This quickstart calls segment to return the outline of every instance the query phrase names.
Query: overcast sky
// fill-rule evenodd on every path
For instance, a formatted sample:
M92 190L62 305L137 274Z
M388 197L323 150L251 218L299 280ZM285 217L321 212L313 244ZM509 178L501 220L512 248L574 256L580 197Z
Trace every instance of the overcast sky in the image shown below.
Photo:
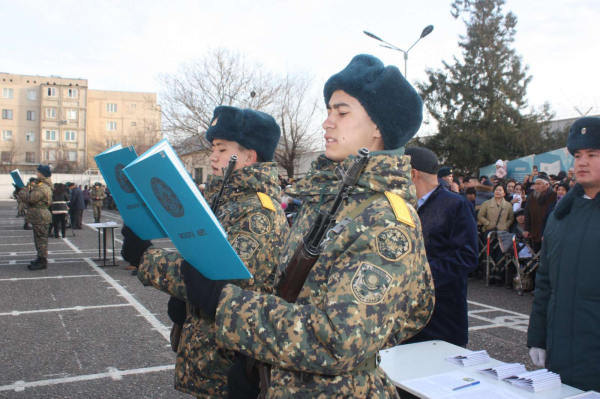
M283 1L279 0L230 1L181 0L161 1L94 0L49 1L0 0L0 35L3 39L0 55L0 71L8 73L88 78L91 89L160 92L157 75L175 71L179 64L199 57L210 47L225 47L240 51L279 72L287 67L311 71L320 88L330 75L343 69L355 54L368 53L378 56L387 64L396 64L404 71L402 54L378 47L377 42L362 34L363 30L370 31L405 50L417 39L425 26L433 24L436 29L409 53L408 80L424 80L426 67L440 68L442 60L451 61L453 55L460 53L457 43L459 34L465 34L464 23L450 15L450 0L389 1L365 0L328 1L324 0ZM529 66L533 78L528 94L530 105L538 106L548 100L559 117L576 116L575 106L583 112L600 113L600 80L596 75L600 61L598 42L600 35L600 0L508 0L503 10L515 12L518 20L515 48Z

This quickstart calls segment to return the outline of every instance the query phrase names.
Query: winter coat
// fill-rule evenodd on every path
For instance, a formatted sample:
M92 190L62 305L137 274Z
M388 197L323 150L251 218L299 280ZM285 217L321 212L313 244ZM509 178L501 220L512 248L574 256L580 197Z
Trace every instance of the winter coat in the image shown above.
M480 184L479 184L475 186L476 192L476 199L475 203L476 209L480 209L478 208L486 201L492 198L493 198L493 187L487 186Z
M25 221L34 225L46 225L50 223L51 219L51 214L48 209L52 204L52 183L51 178L43 177L32 182L26 187L20 190L19 197L27 206L28 210Z
M543 234L543 229L546 223L547 211L548 207L557 200L557 194L550 186L547 192L536 198L534 193L530 194L525 209L525 227L530 233L529 238L536 242L540 242Z
M527 346L547 349L546 368L561 375L562 382L585 391L592 390L600 391L600 291L598 287L600 280L600 194L592 200L583 198L584 190L580 185L576 185L559 203L547 223L541 254L541 262L537 272L535 293L529 325Z
M514 215L512 205L503 198L499 206L494 197L488 201L484 202L479 211L477 219L478 220L478 224L482 226L484 231L490 230L497 227L498 231L509 231L510 227L514 221Z
M98 186L94 186L96 187L93 187L90 193L90 197L92 201L92 205L97 206L101 206L103 205L103 201L107 196L102 188Z
M80 188L76 187L71 191L69 208L74 211L83 210L85 207L82 190Z
M477 267L478 254L477 228L474 208L468 200L447 190L440 185L417 211L421 222L426 253L435 285L435 306L431 320L419 334L402 343L411 343L434 340L441 340L464 347L468 342L467 275Z
M84 189L83 192L83 197L84 201L89 201L90 199L90 190L88 189Z
M63 192L63 193L59 195L53 194L52 199L52 214L67 214L68 212L67 206L70 200L69 195L65 192Z

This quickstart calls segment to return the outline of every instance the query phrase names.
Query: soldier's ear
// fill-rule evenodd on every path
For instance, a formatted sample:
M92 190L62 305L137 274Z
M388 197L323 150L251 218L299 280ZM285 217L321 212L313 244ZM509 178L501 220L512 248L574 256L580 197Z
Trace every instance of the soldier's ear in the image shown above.
M258 158L257 152L256 151L252 149L248 149L247 151L246 149L246 154L244 162L244 166L249 166L257 162Z

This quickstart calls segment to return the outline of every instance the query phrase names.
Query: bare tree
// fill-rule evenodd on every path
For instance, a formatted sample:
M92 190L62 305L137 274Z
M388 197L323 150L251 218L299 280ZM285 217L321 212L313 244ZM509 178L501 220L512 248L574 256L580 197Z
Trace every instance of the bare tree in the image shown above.
M0 147L0 156L1 154L0 162L2 173L8 173L15 169L15 164L18 164L18 159L24 152L21 147L17 144L16 137L12 136L10 140L2 140Z
M281 138L274 158L280 166L285 169L289 177L293 177L301 159L310 153L318 150L318 134L319 128L314 121L319 105L319 98L312 91L312 79L305 73L293 73L288 71L282 81L282 87L274 105L274 115L281 129Z

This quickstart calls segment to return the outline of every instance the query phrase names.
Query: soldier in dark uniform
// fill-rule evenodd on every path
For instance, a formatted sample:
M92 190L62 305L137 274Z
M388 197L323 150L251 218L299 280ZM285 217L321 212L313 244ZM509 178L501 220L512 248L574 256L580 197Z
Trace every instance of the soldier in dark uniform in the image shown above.
M185 262L182 266L189 301L215 319L217 343L224 349L233 350L272 365L267 396L273 398L301 398L312 397L335 398L395 398L399 395L377 361L379 350L400 344L421 330L430 318L434 304L434 287L424 247L419 218L415 209L417 201L415 188L411 181L409 158L404 156L404 145L418 132L422 119L422 100L395 66L385 66L378 58L360 54L343 70L326 81L324 93L328 116L324 123L326 150L313 164L306 176L285 192L302 199L303 206L282 249L278 271L285 269L320 210L330 210L340 183L335 167L348 167L352 158L363 146L371 150L370 159L336 216L338 222L344 219L348 223L332 230L295 303L289 303L276 296L253 291L226 282L208 280ZM246 369L241 369L236 381L244 378Z
M51 221L51 214L48 209L52 204L52 192L51 171L49 165L44 165L40 164L37 169L37 179L30 183L28 187L20 191L19 195L21 200L27 205L28 209L27 215L25 221L33 225L34 241L37 253L37 258L27 268L31 270L39 270L47 268L48 243L48 227Z
M236 286L264 293L271 293L273 289L273 278L280 251L288 231L288 225L282 208L279 204L281 193L277 176L277 164L272 160L280 135L280 129L273 117L253 110L222 106L215 109L211 125L206 134L206 138L212 145L211 164L213 175L207 185L204 196L210 201L222 185L222 168L227 168L231 155L236 155L238 159L235 170L225 191L216 215L227 234L230 243L253 276L251 280L235 281ZM196 310L186 317L185 306L187 295L180 267L185 262L180 254L152 247L149 241L141 242L130 229L124 228L123 258L135 265L139 264L138 278L145 285L150 285L173 296L169 303L169 314L174 323L183 326L176 364L175 377L175 389L201 398L237 396L228 391L227 374L234 360L235 352L219 348L215 339L216 329L213 318Z

